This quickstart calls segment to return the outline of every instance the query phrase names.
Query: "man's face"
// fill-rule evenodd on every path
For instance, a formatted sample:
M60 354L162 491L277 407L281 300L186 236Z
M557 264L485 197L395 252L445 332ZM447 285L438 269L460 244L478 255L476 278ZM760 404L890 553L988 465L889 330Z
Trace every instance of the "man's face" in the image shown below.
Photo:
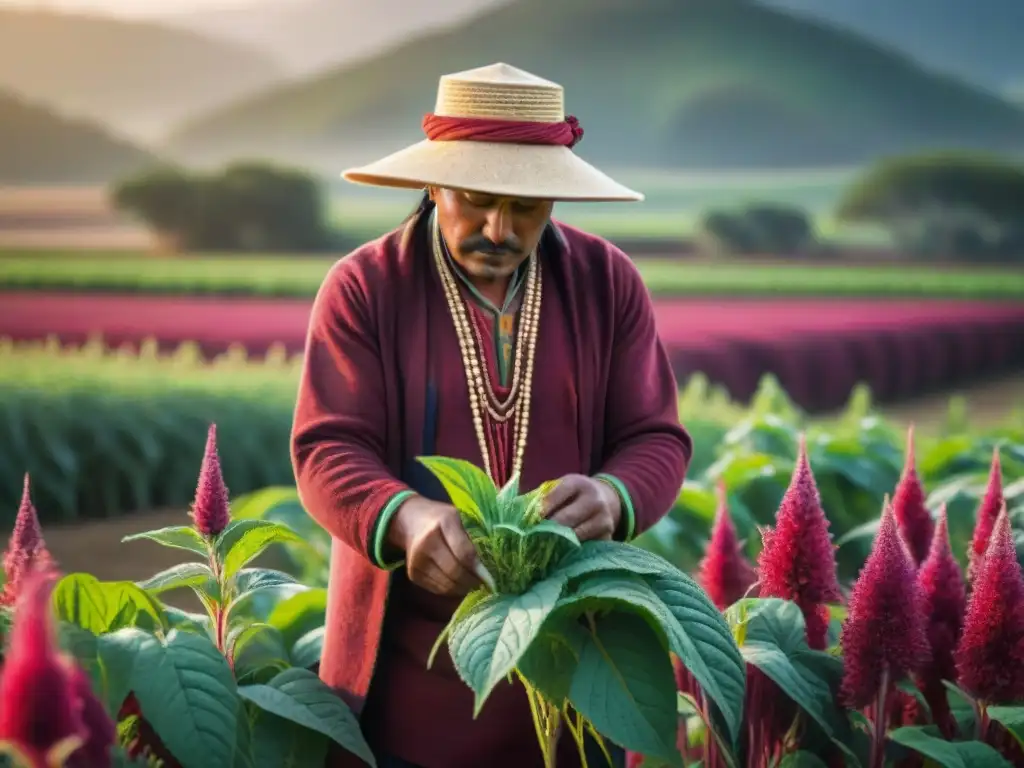
M436 206L441 231L454 259L470 276L486 282L497 282L507 280L535 248L550 218L553 207L553 201L530 198L507 198L484 193L469 192L433 187L428 191Z

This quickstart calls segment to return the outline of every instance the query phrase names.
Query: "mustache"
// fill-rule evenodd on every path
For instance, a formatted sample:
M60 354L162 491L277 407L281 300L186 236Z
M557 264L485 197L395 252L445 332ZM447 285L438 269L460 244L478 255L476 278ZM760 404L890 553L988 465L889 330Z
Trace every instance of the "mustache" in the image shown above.
M474 235L467 238L460 243L459 250L463 253L470 253L475 252L487 255L521 255L522 245L514 238L507 239L497 244L482 235Z

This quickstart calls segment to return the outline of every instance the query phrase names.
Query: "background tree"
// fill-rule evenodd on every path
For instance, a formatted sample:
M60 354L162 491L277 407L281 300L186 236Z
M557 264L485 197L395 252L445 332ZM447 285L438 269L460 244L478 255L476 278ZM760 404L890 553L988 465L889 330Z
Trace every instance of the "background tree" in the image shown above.
M958 152L937 152L886 159L872 166L854 182L841 199L836 212L841 221L876 224L887 229L900 247L913 255L932 256L938 255L1009 258L1021 256L1024 243L1024 167L998 155Z

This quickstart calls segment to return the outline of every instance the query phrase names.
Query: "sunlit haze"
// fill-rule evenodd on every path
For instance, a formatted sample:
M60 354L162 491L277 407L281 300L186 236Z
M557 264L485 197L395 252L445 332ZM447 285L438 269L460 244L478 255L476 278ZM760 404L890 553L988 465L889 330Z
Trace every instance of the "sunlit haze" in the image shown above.
M194 10L231 8L249 5L262 5L273 0L0 0L0 7L34 8L67 11L96 12L124 17L161 17ZM276 0L283 5L288 0Z

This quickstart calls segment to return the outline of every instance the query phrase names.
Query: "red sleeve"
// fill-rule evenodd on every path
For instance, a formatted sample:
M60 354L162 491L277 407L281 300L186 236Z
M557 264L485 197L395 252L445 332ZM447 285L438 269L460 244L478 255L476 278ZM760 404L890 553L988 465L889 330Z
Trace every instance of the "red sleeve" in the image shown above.
M385 440L387 424L383 372L375 320L367 289L355 259L349 257L338 262L321 285L312 308L291 436L291 456L299 494L307 511L326 531L374 562L374 530L381 511L394 495L410 488L395 478L386 465Z
M625 486L633 513L632 538L653 526L668 512L677 499L692 453L692 438L679 421L677 383L666 351L657 333L653 304L636 266L623 254L616 252L612 271L614 278L615 335L606 404L604 462L600 472L618 479Z

